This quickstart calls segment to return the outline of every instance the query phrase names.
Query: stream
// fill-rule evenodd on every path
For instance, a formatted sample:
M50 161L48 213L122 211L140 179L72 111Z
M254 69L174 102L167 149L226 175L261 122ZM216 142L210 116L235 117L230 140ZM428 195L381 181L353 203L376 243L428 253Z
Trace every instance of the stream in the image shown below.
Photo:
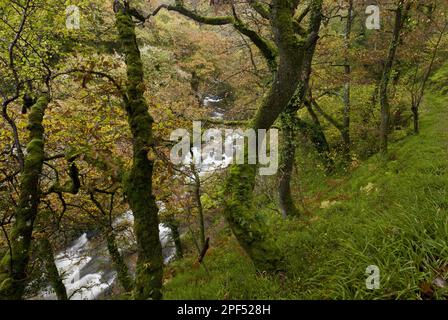
M116 278L116 273L112 266L105 241L99 241L98 236L93 233L83 233L80 237L73 241L70 246L55 256L55 263L66 287L67 293L71 300L94 300L106 296L110 294L109 290L114 285ZM171 229L163 224L159 224L159 235L162 247L164 262L166 264L174 257L176 252L174 244L171 238ZM47 286L35 299L55 300L56 296L52 288ZM133 216L130 210L116 220L114 226L125 223L128 225L133 225ZM124 233L126 238L130 243L130 247L135 241L130 227ZM121 250L122 254L126 255L125 251Z
M112 266L107 249L107 244L94 232L88 232L81 235L64 250L56 254L55 262L67 291L70 300L91 300L100 299L109 296L116 283L116 273ZM224 155L222 159L218 159L212 154L203 155L201 165L198 169L200 176L226 167L232 162L232 158ZM162 246L164 262L167 265L176 253L170 228L163 224L159 224L159 236ZM115 220L114 227L126 225L125 231L119 235L125 243L129 243L129 247L135 244L135 239L132 231L133 219L132 211L128 211ZM215 96L204 96L204 107L210 109L209 117L222 119L225 111L219 103L223 100ZM48 286L30 299L56 300L56 296L52 288ZM128 248L120 248L125 258L128 253ZM164 204L158 201L160 212L164 212ZM226 144L232 143L232 136L225 140ZM201 154L199 150L193 149L194 156Z

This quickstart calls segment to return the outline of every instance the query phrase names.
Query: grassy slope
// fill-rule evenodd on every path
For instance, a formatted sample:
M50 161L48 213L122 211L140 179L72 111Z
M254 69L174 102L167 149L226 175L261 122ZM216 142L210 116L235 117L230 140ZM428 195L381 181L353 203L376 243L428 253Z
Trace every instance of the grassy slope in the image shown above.
M287 254L288 271L285 276L256 275L250 262L229 234L224 232L206 257L207 271L193 262L193 257L174 263L167 272L165 298L172 299L411 299L448 297L448 289L437 289L431 284L437 276L448 277L448 272L448 99L428 95L421 125L422 133L418 136L410 136L392 145L388 161L376 155L364 163L337 187L316 201L312 215L304 220L281 221L272 218L272 227L276 232L279 243ZM365 271L368 265L377 265L380 270L380 290L367 290L365 284L366 276ZM328 208L319 208L323 200L334 200Z

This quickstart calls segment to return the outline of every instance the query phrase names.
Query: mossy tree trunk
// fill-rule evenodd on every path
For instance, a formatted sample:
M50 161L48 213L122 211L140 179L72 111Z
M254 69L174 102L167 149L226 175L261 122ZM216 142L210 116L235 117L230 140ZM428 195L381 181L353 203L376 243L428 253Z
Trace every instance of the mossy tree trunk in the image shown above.
M153 16L163 8L175 11L200 23L214 25L222 25L231 24L237 30L249 38L260 51L274 75L272 85L250 126L253 129L269 129L286 107L293 96L300 82L305 51L313 44L318 36L317 32L309 32L305 35L301 35L303 30L295 17L295 12L299 1L287 0L273 0L269 7L255 1L250 1L250 5L264 18L269 20L274 38L273 42L264 38L258 33L250 28L237 17L235 11L233 16L205 17L185 8L180 1L176 1L176 5L161 5L153 12ZM256 165L245 164L232 166L226 184L226 197L224 201L224 214L236 238L251 258L259 271L277 271L283 268L282 263L282 256L272 236L254 207L253 200L253 191L257 169ZM321 16L322 0L310 0L311 25L316 24L320 26Z
M304 56L307 49L316 41L317 33L312 31L306 38L300 37L295 31L296 25L293 17L295 8L293 1L283 0L275 0L272 4L272 10L270 19L275 41L278 47L279 57L278 67L274 77L272 87L252 122L252 128L256 130L261 129L269 129L277 118L284 110L295 93L301 80L304 63ZM284 269L283 256L266 226L254 207L253 196L257 169L257 165L244 164L242 165L233 165L230 170L230 174L227 180L225 206L224 212L232 230L241 245L251 258L259 271L275 272ZM322 1L316 0L311 2L311 24L316 24L320 26Z
M46 278L49 282L56 294L58 300L68 300L67 291L65 285L64 285L54 261L54 252L51 244L47 237L45 237L39 240L39 252L46 274Z
M330 173L334 171L334 162L330 155L330 148L324 132L317 116L311 108L308 108L309 113L312 115L313 121L306 121L298 117L297 113L290 115L289 121L291 121L291 126L286 126L282 123L283 139L281 159L281 164L279 170L280 177L279 182L279 203L281 212L284 218L288 216L295 217L300 216L300 211L295 205L293 199L290 185L295 161L295 156L297 145L297 137L296 132L300 132L304 136L310 141L319 155L326 172ZM284 112L282 115L282 122L285 121L283 118L285 114Z
M163 274L163 261L161 244L159 238L159 228L158 209L152 190L153 161L147 156L153 144L152 129L153 120L148 111L148 105L144 97L143 66L135 32L135 26L129 8L126 4L117 7L116 14L116 26L119 34L119 38L125 53L127 69L127 85L125 97L125 107L128 117L128 121L133 137L133 161L131 170L126 176L125 189L128 200L134 216L134 229L136 237L138 257L133 295L135 299L161 299L162 278Z
M303 106L303 102L309 87L309 82L312 70L312 64L317 42L317 37L304 50L303 62L302 67L300 80L294 95L281 115L281 127L283 134L283 142L281 152L279 174L279 204L283 217L290 216L299 216L300 212L294 202L291 190L291 180L294 166L296 150L297 146L296 139L297 132L305 128L297 125L299 120L297 116L298 110ZM320 27L320 18L316 20L311 19L308 34L314 33L318 34ZM315 135L310 136L314 138Z
M125 291L128 293L132 292L133 288L133 280L131 276L127 265L124 260L122 253L120 253L116 240L115 231L113 227L112 213L113 209L114 192L111 197L109 212L106 211L101 203L95 198L94 193L90 193L90 198L100 212L102 216L98 221L101 226L102 232L106 240L107 247L110 258L112 262L113 267L117 273L117 278L119 283Z
M40 189L39 182L44 160L44 128L42 124L45 110L49 102L49 97L43 94L32 107L28 119L29 141L19 188L20 193L18 206L15 212L15 220L13 224L10 236L10 249L3 258L0 263L0 299L22 299L27 279L27 269L34 222L36 218L40 201Z
M113 230L109 230L106 235L106 239L108 251L112 262L113 266L117 273L117 278L119 283L123 288L127 292L132 292L133 288L133 281L129 273L129 269L125 262L121 253L120 252L116 243L116 238Z
M296 139L296 129L294 124L296 115L296 112L286 112L282 113L281 118L282 129L283 137L281 157L281 163L279 169L279 186L278 190L279 194L279 204L282 215L285 218L289 216L299 217L300 213L294 202L291 189L291 181L295 159L295 154L297 146Z

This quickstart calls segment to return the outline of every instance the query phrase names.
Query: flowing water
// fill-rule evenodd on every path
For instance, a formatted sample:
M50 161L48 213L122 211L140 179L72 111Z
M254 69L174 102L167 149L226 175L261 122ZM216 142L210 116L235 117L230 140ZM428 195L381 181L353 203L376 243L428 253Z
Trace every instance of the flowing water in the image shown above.
M66 287L68 295L71 300L92 300L100 298L109 294L116 281L116 273L112 266L105 241L100 239L95 233L83 233L80 237L73 241L70 246L55 256L55 263ZM200 176L226 167L232 162L232 156L225 155L218 157L212 153L204 154L203 152L201 164L198 168ZM162 246L164 261L166 265L175 255L175 247L172 240L171 233L171 229L163 224L159 224L159 235ZM132 231L133 217L132 212L128 211L114 221L114 227L127 224L129 227L119 234L119 238L124 239L130 248L136 242ZM204 106L211 109L210 116L216 118L222 119L224 115L224 109L219 105L222 100L219 97L209 96L204 97ZM53 300L57 297L50 286L38 293L40 294L33 299L40 299ZM232 144L235 136L228 136L224 142L225 145ZM157 202L161 212L165 211L165 205L161 202ZM200 151L196 149L192 149L194 157L200 156ZM121 250L122 254L126 254L126 250ZM188 160L192 161L191 154Z
M90 236L85 232L66 249L55 256L55 263L66 287L67 293L71 300L93 300L108 294L109 289L114 285L116 278L116 273L112 266L105 241L100 241L96 235ZM159 224L159 235L163 250L164 264L168 263L175 255L175 248L171 238L171 229L163 224ZM125 223L133 225L133 217L132 212L128 211L116 220L114 226ZM40 299L53 300L57 298L51 287L46 287L36 298ZM129 227L120 237L125 237L131 244L135 241L131 230Z

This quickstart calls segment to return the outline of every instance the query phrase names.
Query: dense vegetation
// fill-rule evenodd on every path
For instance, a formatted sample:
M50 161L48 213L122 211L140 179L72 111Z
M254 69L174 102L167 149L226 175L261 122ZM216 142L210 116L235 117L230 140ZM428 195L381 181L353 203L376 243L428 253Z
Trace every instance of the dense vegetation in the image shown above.
M447 115L448 47L448 1L398 0L391 1L315 0L182 1L100 0L0 0L0 100L2 104L0 130L0 299L46 298L48 289L63 301L89 289L93 298L130 299L446 299L448 295L448 119ZM194 137L210 128L255 130L259 149L267 129L279 130L279 141L269 144L270 156L280 151L277 173L263 176L260 153L252 163L249 142L243 142L242 162L223 166L222 157L212 165L199 162ZM101 242L108 261L95 267L113 270L107 293L102 285L67 288L86 274L85 260L74 261L74 253L87 243L96 244L89 256L100 255ZM172 157L176 142L171 136L182 128L194 141L187 141L186 161L177 164ZM76 263L85 265L69 280L66 267L76 268ZM195 131L193 121L201 121L201 132ZM370 270L379 270L379 277L372 280ZM176 249L167 257L167 242ZM209 150L202 153L203 160L210 160ZM169 242L160 237L168 230Z

